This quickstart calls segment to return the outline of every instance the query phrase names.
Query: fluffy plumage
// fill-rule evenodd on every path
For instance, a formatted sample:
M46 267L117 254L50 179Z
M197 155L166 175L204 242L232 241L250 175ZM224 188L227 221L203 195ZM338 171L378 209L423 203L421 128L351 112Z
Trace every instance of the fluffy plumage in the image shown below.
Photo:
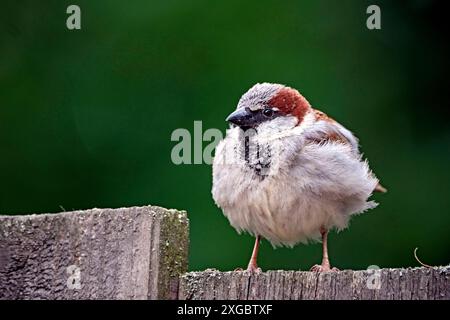
M213 182L212 195L217 205L221 208L233 227L239 232L244 231L266 238L275 246L283 245L292 246L300 242L319 239L322 229L346 228L351 216L375 207L376 203L368 199L378 184L378 180L370 170L367 162L363 160L358 148L358 140L351 132L323 113L312 108L309 103L297 90L277 84L262 83L256 85L243 95L237 106L238 112L246 112L256 120L242 126L246 131L237 126L232 126L217 147L213 165ZM254 115L270 108L267 117Z

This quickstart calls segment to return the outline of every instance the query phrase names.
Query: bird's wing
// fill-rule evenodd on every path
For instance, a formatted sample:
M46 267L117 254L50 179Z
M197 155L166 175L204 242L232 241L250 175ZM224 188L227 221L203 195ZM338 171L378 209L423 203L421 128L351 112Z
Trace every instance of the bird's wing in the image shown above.
M356 157L360 158L361 156L359 149L359 143L357 138L350 131L333 119L321 111L314 109L315 122L304 134L304 135L308 143L314 143L339 142L350 146L352 151ZM385 193L387 191L379 182L374 191Z
M308 142L313 143L323 143L329 141L339 142L345 144L349 145L356 156L359 156L358 139L348 130L343 126L333 119L324 113L318 110L314 110L315 122L304 134Z

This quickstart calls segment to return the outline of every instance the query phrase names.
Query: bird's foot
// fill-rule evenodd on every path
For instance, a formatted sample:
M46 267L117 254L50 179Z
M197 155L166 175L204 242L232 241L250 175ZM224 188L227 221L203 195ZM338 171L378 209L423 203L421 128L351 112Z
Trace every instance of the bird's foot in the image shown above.
M234 268L234 272L240 272L247 271L253 273L261 273L262 271L262 269L256 266L249 266L245 271L244 269L239 267L235 269Z
M331 268L330 265L317 265L317 264L312 267L311 267L310 271L313 272L336 272L340 271L339 269L335 267Z
M246 271L248 271L252 273L260 273L262 272L261 268L258 267L256 263L249 263L248 267L247 267Z
M249 267L245 270L250 272L253 273L261 273L262 271L262 269L258 267Z

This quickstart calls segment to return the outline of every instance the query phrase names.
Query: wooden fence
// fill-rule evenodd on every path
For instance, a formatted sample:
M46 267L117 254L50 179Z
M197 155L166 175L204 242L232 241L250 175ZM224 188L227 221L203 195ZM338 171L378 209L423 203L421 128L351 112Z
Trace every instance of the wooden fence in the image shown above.
M244 300L267 299L444 299L450 299L450 269L446 267L437 268L387 269L363 271L346 271L319 274L310 272L272 271L256 274L245 272L221 272L213 270L186 273L188 269L189 226L186 212L152 206L114 209L98 209L50 214L18 216L0 216L0 299L240 299Z

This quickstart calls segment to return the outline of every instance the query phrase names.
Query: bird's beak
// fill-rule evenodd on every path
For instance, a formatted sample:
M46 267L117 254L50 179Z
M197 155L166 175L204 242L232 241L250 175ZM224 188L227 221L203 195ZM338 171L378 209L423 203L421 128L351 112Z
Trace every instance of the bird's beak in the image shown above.
M226 120L227 121L236 125L242 128L246 128L253 127L258 123L258 120L254 113L253 113L247 108L241 108L236 110L227 117Z

